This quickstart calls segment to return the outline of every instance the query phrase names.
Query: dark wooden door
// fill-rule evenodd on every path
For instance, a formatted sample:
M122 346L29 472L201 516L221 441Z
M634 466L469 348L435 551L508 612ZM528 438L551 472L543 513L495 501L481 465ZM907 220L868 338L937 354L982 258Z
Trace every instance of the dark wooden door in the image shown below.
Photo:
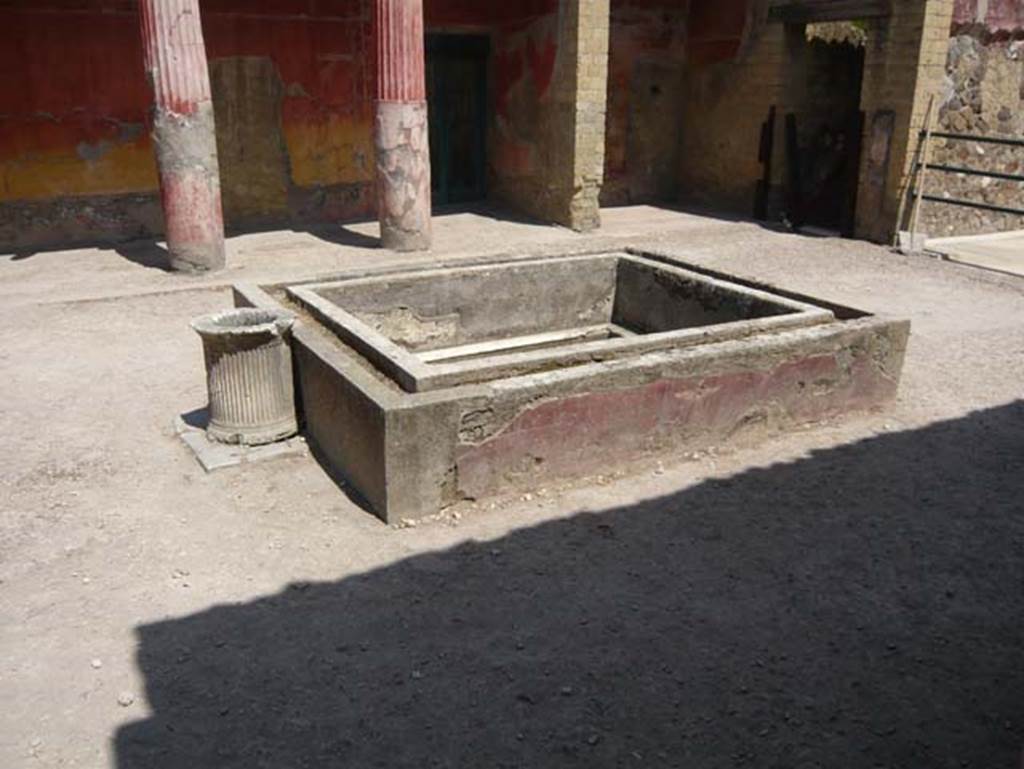
M427 36L427 83L432 184L432 199L436 204L459 203L482 199L486 193L486 91L489 42L486 36L433 34Z

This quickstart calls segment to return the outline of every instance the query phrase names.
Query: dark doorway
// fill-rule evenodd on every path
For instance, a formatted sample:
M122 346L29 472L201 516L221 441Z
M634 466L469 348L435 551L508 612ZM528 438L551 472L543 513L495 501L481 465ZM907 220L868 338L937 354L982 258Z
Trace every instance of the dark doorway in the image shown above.
M488 37L479 35L431 34L426 39L427 92L428 96L430 153L433 203L463 203L482 199L486 193L486 125Z
M786 125L787 187L787 216L794 226L813 226L852 237L861 145L862 117L860 110L860 95L864 63L864 47L850 42L810 39L801 27L793 31L804 39L803 67L805 107L797 113L787 115Z

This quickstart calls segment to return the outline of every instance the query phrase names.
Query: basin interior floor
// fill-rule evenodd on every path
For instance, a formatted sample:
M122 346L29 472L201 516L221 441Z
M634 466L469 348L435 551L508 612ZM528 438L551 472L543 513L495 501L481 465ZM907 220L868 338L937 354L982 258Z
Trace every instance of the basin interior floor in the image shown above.
M439 520L396 531L379 524L308 456L204 474L173 432L173 417L206 404L201 345L188 320L230 306L229 282L299 280L338 270L408 259L303 233L265 233L231 239L226 272L198 278L165 273L127 247L0 256L0 415L5 430L0 472L0 767L508 766L1018 767L1024 742L1024 392L1024 280L951 263L895 254L867 243L781 234L752 224L645 207L606 210L601 234L591 236L466 213L435 220L436 253L468 257L515 248L557 251L647 245L701 265L876 313L909 317L914 324L899 398L883 411L812 426L742 450L657 458L639 471L591 478L481 505L463 504ZM372 225L351 228L372 238Z

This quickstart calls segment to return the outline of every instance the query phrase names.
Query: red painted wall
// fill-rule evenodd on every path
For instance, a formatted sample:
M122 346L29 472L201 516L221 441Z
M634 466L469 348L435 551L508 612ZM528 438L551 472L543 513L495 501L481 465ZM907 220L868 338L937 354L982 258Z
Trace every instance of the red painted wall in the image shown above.
M688 55L691 66L697 67L733 59L739 51L746 27L751 0L691 0L690 4L688 25L689 29L688 48Z
M48 2L10 3L0 6L0 115L0 200L40 197L61 192L62 182L73 195L98 188L104 191L125 191L150 188L155 182L155 172L143 126L149 97L143 75L141 45L133 3L124 2ZM113 152L118 163L101 162Z
M982 4L977 0L955 0L954 7L953 24L954 30L978 24L982 25L987 31L996 35L1014 35L1024 33L1024 2L1020 0L988 0Z
M135 0L0 0L0 202L47 201L70 197L155 193L157 180L148 127L150 97L144 78ZM373 179L372 106L374 59L370 0L200 0L209 59L268 57L281 81L280 129L286 149L288 184L302 191L344 190L325 199L317 213L329 219L372 215L372 195L365 194ZM607 172L608 183L634 184L639 161L630 159L634 146L643 145L646 97L663 85L663 65L699 67L736 56L742 42L749 0L614 0L610 63ZM536 180L545 174L543 123L558 68L559 0L487 3L476 0L424 0L427 29L489 33L492 43L490 82L493 111L489 155L491 177L500 180Z
M157 183L148 126L150 97L144 78L136 7L134 0L0 0L0 129L0 202L53 200L60 197L154 193ZM301 189L372 184L373 0L200 0L208 58L270 57L282 83L281 128L287 151L290 184ZM491 153L496 174L529 174L533 166L529 117L549 92L556 61L558 0L486 3L475 0L424 0L427 29L474 30L492 35L492 95L498 123ZM327 211L333 218L371 214L372 196L354 195Z
M38 0L34 2L8 2L0 6L0 110L6 116L0 123L0 200L44 198L54 196L152 191L157 183L146 129L150 98L143 74L141 46L135 4L126 0ZM296 186L336 184L370 179L370 171L365 157L370 128L372 71L369 0L204 0L201 5L208 57L270 56L286 88L281 117Z
M540 173L537 144L542 139L537 132L536 116L543 103L549 98L557 55L557 29L559 0L522 0L518 2L486 3L475 0L423 0L428 31L475 32L490 35L492 51L489 78L490 100L493 109L489 131L489 172L500 190L502 181L529 178Z
M602 205L611 205L670 200L677 196L678 179L675 171L681 149L681 113L692 106L685 101L684 82L686 71L696 73L712 65L734 60L741 50L749 23L751 0L612 0L604 184L601 196Z
M494 28L506 33L523 28L538 18L555 12L557 8L557 0L516 0L516 2L482 2L478 0L424 0L425 21L428 27L463 28Z

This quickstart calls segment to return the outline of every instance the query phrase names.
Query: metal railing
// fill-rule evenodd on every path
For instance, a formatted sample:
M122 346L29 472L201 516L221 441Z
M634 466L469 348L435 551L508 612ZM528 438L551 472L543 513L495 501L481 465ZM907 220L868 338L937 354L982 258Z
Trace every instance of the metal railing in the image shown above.
M931 163L926 160L916 162L919 178L927 171L935 171L998 179L1008 181L1024 182L1024 174L993 171L938 163ZM927 131L921 130L920 136L923 141L938 138L961 141L968 141L1024 148L1024 138L999 137L936 131ZM920 199L932 202L966 207L1002 213L1024 216L1024 208L997 205L981 201L975 201L921 193Z

